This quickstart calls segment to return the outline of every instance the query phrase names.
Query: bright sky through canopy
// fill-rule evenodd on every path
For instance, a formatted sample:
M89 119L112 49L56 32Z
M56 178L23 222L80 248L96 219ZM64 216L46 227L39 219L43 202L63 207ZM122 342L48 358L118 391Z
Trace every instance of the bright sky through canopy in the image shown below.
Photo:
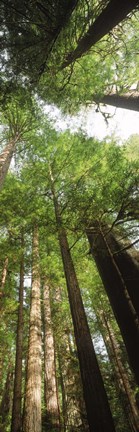
M139 113L137 112L119 108L107 107L103 108L103 112L108 112L111 116L108 121L108 126L102 114L95 111L94 106L93 108L89 108L79 112L79 114L75 116L65 115L61 114L60 110L56 106L45 105L45 113L47 113L50 119L54 120L55 125L56 129L64 131L68 128L72 131L75 132L80 129L85 132L90 136L95 136L100 139L103 139L104 137L113 133L117 136L122 139L127 139L130 135L135 134L139 134Z

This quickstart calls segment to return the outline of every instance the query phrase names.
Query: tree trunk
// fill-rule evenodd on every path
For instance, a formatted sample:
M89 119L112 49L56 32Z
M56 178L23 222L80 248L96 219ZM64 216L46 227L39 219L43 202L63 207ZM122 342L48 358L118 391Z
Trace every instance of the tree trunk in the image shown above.
M47 413L47 422L49 427L59 427L60 422L59 413L58 395L57 390L56 374L55 355L54 341L52 325L51 317L50 294L49 289L49 285L45 277L44 280L43 292L44 308L44 358L45 380L45 398Z
M124 20L129 13L139 5L139 0L122 0L122 2L118 0L110 0L108 4L105 9L104 8L98 17L97 17L95 21L90 27L86 34L80 39L77 46L75 50L68 54L67 58L61 67L64 68L71 64L74 61L79 58L87 51L97 42L103 37L107 34L117 25L123 20Z
M7 256L4 261L2 273L1 277L0 288L0 302L1 304L1 301L5 294L4 295L4 290L6 281L8 266L8 265L9 260ZM1 305L0 304L0 309L1 309Z
M0 156L0 191L2 188L8 171L13 154L16 146L16 142L18 141L19 137L19 135L18 135L8 143L3 151Z
M0 293L1 295L4 289L7 275L8 263L9 259L8 261L8 257L6 257L4 261L3 269L2 274L0 286L1 291Z
M100 311L99 313L99 317L105 332L104 339L106 343L106 348L108 344L109 350L111 354L111 359L114 366L115 371L116 375L116 380L118 384L119 389L121 389L126 398L126 410L125 414L129 417L129 421L132 426L133 431L139 431L139 413L138 409L130 383L128 377L127 372L124 367L122 363L120 352L120 349L113 330L107 317L104 311Z
M110 301L115 317L120 328L127 351L129 358L130 363L136 378L138 384L139 382L139 367L138 369L139 361L139 324L134 307L128 294L124 281L107 243L105 237L100 229L97 223L97 226L86 229L86 233L91 247L91 252L94 258L103 283Z
M89 431L89 425L88 427L87 417L84 399L83 396L83 391L80 372L78 368L77 361L77 351L76 346L74 340L74 335L71 329L69 330L71 331L66 331L67 347L67 355L69 360L67 366L67 372L66 377L69 389L69 403L70 409L68 409L69 419L68 425L70 423L72 428L76 425L76 427L84 431L85 432ZM71 421L73 417L73 426L71 422ZM72 344L71 342L72 339Z
M112 94L104 95L100 101L100 103L104 103L105 104L114 106L119 108L131 110L135 111L139 111L139 95L138 93L134 95L133 93L131 96L131 93L127 93L123 95L122 95L111 93Z
M65 426L65 430L75 430L76 428L80 430L88 431L89 426L88 425L83 393L81 378L78 367L77 350L72 347L69 342L69 335L67 331L63 329L63 333L60 338L57 348L60 371L59 370L60 375L63 399L62 400L63 404L62 408L62 412ZM74 335L73 338L74 341Z
M22 232L22 237L21 242L22 252L20 268L20 277L19 298L18 320L17 329L16 350L15 372L14 389L13 402L12 417L11 432L21 432L21 428L22 422L21 414L22 394L22 359L23 337L23 302L24 280L24 250L23 252L24 244L24 237Z
M56 326L54 327L55 341L55 346L59 367L59 373L61 389L62 399L62 420L64 432L68 428L75 431L75 428L83 430L84 432L89 430L88 427L87 417L83 393L81 378L79 370L79 366L77 356L77 350L75 346L75 340L73 330L70 323L67 323L67 319L61 321L61 313L62 295L60 287L55 287L53 302L56 307L55 312L55 323L60 321L60 328Z
M40 293L40 283L39 260L39 244L38 227L34 225L33 236L33 252L32 275L32 287L31 302L30 317L29 340L28 356L27 367L27 378L26 382L25 403L24 413L23 430L25 432L41 432L41 316Z
M107 242L113 255L113 258L119 269L126 285L127 290L131 299L133 305L139 318L139 264L137 260L132 256L132 249L134 253L136 249L130 248L131 254L124 248L124 244L117 240L116 236L113 233L109 232L106 236ZM109 231L109 229L107 226L107 230Z
M115 430L109 406L103 382L96 357L87 321L76 275L72 259L70 252L65 230L62 226L62 222L61 218L59 205L55 193L53 177L50 170L51 185L58 231L60 248L67 285L69 300L73 322L75 336L82 380L83 389L90 432L114 432Z
M58 347L58 358L59 374L59 378L61 390L62 402L62 426L61 428L62 432L66 432L67 418L67 407L66 398L65 385L63 377L63 371L61 357L61 353Z
M13 383L13 368L11 364L10 364L8 368L7 376L4 389L3 394L2 400L0 406L0 414L1 422L0 420L1 425L0 432L6 432L7 430L6 424L10 409L11 404L11 400L12 392L11 394Z

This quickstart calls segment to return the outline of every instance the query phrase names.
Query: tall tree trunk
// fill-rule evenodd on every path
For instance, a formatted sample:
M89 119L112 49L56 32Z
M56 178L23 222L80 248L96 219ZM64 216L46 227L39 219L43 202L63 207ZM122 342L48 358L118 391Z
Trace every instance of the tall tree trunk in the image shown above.
M32 274L32 285L31 302L30 317L29 340L28 356L27 367L27 378L26 382L25 403L24 413L23 430L25 432L41 432L41 316L40 293L40 280L39 257L39 239L38 228L35 224L33 232L33 251Z
M83 389L90 432L107 432L114 432L115 430L106 394L95 353L87 321L76 275L67 239L65 230L62 225L59 205L56 197L53 178L51 171L50 170L51 187L53 198L57 225L62 259L67 285L69 300L73 322L75 336L82 380Z
M10 411L11 401L12 392L13 380L13 368L11 364L9 364L6 380L4 389L3 394L2 400L0 405L0 409L1 425L0 432L6 432L7 428L6 425L8 416Z
M109 234L106 233L105 237L110 249L113 256L113 258L115 262L118 267L124 281L133 305L139 318L139 263L132 255L132 249L134 253L136 249L130 248L131 254L125 249L124 244L117 240L117 239L114 233L109 232L109 227L105 227Z
M69 341L69 333L63 329L63 335L61 332L60 338L57 345L58 356L60 371L60 381L62 388L63 403L62 410L63 418L65 426L65 430L69 428L69 429L74 430L76 428L80 430L88 431L89 429L83 395L81 378L78 367L77 358L76 347L75 350L72 346L72 350ZM73 338L74 341L74 335Z
M119 108L131 110L135 111L139 111L139 93L135 94L136 95L130 93L126 93L123 95L122 95L111 93L112 94L104 95L100 101L100 103L104 103L105 104L114 106Z
M12 420L11 428L11 432L21 432L22 420L21 414L22 394L22 359L23 337L23 302L24 280L24 236L22 231L21 245L22 251L20 269L20 277L19 298L18 320L17 327L16 352L15 369L14 390L13 399Z
M139 431L139 413L135 398L134 397L133 391L130 384L127 372L124 367L122 363L120 352L120 349L113 330L109 321L104 311L99 311L99 317L101 322L104 329L104 339L107 347L108 344L108 351L110 351L110 357L112 358L112 362L114 365L117 381L119 387L122 391L126 398L126 410L125 414L128 415L130 423L132 426L133 431Z
M66 432L67 418L67 409L66 396L65 385L63 377L63 371L62 364L61 353L59 348L58 346L57 355L58 353L58 357L59 375L60 383L62 399L62 426L61 428L62 432Z
M130 363L136 378L138 384L139 382L139 367L138 369L139 361L139 322L134 308L129 295L124 281L120 271L114 259L101 228L97 224L87 229L86 232L91 248L91 252L94 258L103 283L110 301L115 317L120 328L121 333L123 337L129 358Z
M55 355L54 341L51 316L50 294L49 289L49 285L45 276L44 278L43 292L44 308L44 359L45 381L45 398L47 413L47 422L49 427L59 427L60 422L59 413L58 395L57 390L56 374Z
M77 46L74 51L68 54L67 58L61 67L64 68L71 64L74 61L79 58L104 36L107 34L117 25L123 20L124 20L129 13L139 5L139 0L122 0L122 2L118 0L110 0L108 4L105 9L104 8L98 17L97 17L95 21L90 27L86 34L80 39Z
M69 404L70 408L68 411L69 416L69 420L68 424L71 424L71 427L76 425L76 427L80 429L81 428L84 432L89 430L89 426L88 426L86 410L83 395L83 391L80 372L77 366L77 355L76 353L77 351L74 340L74 335L71 329L69 330L71 331L66 331L67 347L67 355L69 360L67 366L68 370L66 375L67 383L68 381L69 393L69 399L70 397ZM72 417L73 419L73 423L71 423ZM71 398L71 394L73 395ZM71 342L72 339L72 344Z
M55 340L55 346L59 368L59 373L61 389L62 399L62 417L61 415L64 431L67 428L71 429L80 428L84 430L84 431L88 431L88 425L82 386L81 378L78 366L77 351L75 344L73 331L70 323L68 324L65 316L65 321L61 320L61 311L62 295L60 287L56 287L54 293L53 302L56 307L55 312L55 322L60 322L60 327L55 326L54 330Z
M16 144L19 139L19 135L15 135L17 136L11 140L6 146L3 151L0 155L0 190L2 189L4 181L8 171L13 154L15 150Z

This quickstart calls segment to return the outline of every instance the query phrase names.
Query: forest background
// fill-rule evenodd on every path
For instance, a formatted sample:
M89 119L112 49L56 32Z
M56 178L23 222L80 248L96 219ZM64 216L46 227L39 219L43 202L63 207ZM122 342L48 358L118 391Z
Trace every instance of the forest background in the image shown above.
M139 106L138 80L139 74L139 47L138 0L120 1L116 0L62 1L35 1L1 0L1 115L0 198L1 202L0 225L0 264L1 276L0 299L1 306L0 325L1 352L0 357L0 432L80 431L103 432L139 432L139 263L138 240L139 200L139 135L135 133L123 140L113 132L97 137L95 131L95 120L99 118L99 134L102 134L102 121L108 127L111 121L111 107L127 110L131 110L132 116L138 116ZM94 125L86 132L86 120L89 112L93 117Z

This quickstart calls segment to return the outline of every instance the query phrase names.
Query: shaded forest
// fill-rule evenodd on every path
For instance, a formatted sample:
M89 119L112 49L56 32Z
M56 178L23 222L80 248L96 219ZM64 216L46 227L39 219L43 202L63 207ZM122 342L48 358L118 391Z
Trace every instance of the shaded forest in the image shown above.
M110 116L107 105L139 112L139 58L139 0L81 0L61 1L32 0L21 2L17 0L1 0L1 74L0 81L1 87L0 104L1 116L0 139L1 150L0 157L0 343L0 432L139 432L139 244L139 135L134 134L122 143L114 134L100 141L95 137L91 138L80 129L76 134L68 128L66 132L58 131L54 123L45 113L45 106L58 107L64 115L77 115L80 109L94 108L94 112L99 112L108 124Z

